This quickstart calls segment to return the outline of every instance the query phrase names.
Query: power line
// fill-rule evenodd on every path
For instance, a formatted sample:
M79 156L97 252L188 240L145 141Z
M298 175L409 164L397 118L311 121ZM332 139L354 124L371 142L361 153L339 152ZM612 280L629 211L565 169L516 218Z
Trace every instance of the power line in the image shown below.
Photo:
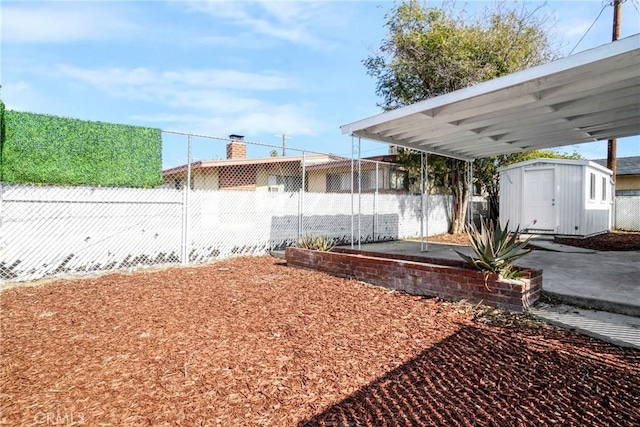
M611 4L607 2L603 6L601 10L598 15L584 34L574 47L569 54L570 55L571 55L588 33L591 30L602 14L605 8Z

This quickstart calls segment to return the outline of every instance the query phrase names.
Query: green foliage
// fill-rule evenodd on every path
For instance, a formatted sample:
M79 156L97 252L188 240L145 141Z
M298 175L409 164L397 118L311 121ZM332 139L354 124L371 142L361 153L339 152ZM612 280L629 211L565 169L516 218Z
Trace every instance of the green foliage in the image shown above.
M474 224L467 229L470 244L475 253L477 258L470 257L458 251L456 251L460 257L480 270L498 274L504 278L512 279L522 277L524 273L518 269L512 264L518 259L530 253L532 249L524 249L530 239L519 241L519 226L513 234L508 233L508 222L504 230L501 228L499 223L488 221L483 218L481 221L481 227L479 231Z
M124 186L139 187L150 187L162 184L161 161L162 138L160 130L126 125L86 121L40 114L7 110L4 115L5 134L3 140L1 157L2 165L1 178L3 182L67 185Z
M495 4L481 15L471 16L451 2L443 8L432 8L417 0L407 0L397 4L386 17L387 37L383 40L378 52L363 61L368 73L377 80L377 94L383 98L382 108L388 110L440 95L549 61L555 57L544 29L545 17L539 18L539 8L532 11L523 6L505 1Z
M320 251L331 251L335 246L334 240L330 239L326 236L322 235L306 235L299 238L297 242L297 247L305 249L315 250Z
M5 106L4 102L0 99L0 154L1 154L5 137L5 127L4 118L5 110ZM2 159L0 155L0 180L1 182L2 174Z

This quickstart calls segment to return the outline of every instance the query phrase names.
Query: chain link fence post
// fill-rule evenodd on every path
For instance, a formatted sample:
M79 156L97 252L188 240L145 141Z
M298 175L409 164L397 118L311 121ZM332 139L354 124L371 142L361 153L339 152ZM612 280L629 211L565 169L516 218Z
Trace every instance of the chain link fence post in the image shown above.
M190 245L189 234L190 236L189 229L190 224L189 217L189 198L191 189L192 175L191 177L192 157L192 136L188 134L187 155L187 177L184 186L183 204L182 215L183 215L182 222L183 225L182 230L182 243L181 264L186 265L190 264L189 255L189 249Z

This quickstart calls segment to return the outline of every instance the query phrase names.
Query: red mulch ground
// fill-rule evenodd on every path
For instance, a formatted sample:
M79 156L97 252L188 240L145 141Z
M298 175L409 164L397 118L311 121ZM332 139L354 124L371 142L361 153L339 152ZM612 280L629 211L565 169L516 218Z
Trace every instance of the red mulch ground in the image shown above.
M563 244L601 251L621 251L640 250L640 233L634 232L613 231L613 232L603 234L584 239L566 238L555 238L556 242Z
M313 272L293 269L270 256L222 261L208 266L53 282L39 286L10 288L1 293L0 403L2 425L64 425L299 426L558 425L633 426L640 420L640 353L494 311L465 310L465 305L411 296Z
M587 238L554 238L557 243L601 251L617 251L640 250L640 233L636 232L613 231L608 233L602 234ZM468 238L466 233L455 235L446 233L428 237L429 242L438 243L468 245Z

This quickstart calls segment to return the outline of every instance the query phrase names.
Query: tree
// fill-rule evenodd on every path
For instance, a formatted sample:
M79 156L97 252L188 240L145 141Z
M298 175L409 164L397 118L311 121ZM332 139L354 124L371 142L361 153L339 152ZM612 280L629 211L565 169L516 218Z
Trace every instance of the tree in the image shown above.
M506 1L486 10L479 16L471 16L456 7L455 3L449 3L443 8L429 8L419 0L408 0L396 4L386 16L388 33L377 52L363 61L369 75L377 80L376 92L383 100L379 105L385 110L391 110L546 62L556 57L544 30L546 18L539 15L540 7L530 10L526 7ZM452 192L454 199L451 233L461 233L464 229L466 209L470 196L465 184L465 163L459 160L430 156L429 162L444 175L438 178L442 185Z

